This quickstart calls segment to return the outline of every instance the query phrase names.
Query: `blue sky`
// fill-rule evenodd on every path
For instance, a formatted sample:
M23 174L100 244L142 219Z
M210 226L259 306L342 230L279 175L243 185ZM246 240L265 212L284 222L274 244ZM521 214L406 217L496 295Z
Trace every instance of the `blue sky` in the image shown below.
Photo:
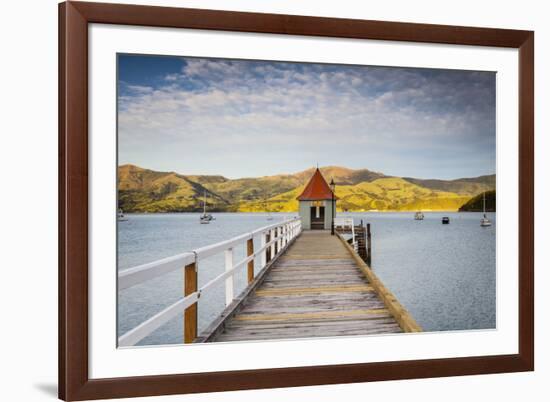
M495 95L495 73L487 72L318 64L154 56L118 55L118 113L119 165L130 163L149 169L187 174L221 174L230 178L246 177L298 172L313 166L335 165L379 171L389 175L449 179L495 173Z

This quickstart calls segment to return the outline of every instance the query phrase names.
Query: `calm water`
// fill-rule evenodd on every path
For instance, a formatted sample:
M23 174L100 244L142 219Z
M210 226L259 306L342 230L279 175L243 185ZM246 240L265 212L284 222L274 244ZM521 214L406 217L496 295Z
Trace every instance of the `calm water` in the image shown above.
M372 239L372 269L426 331L477 329L496 328L496 313L495 214L488 214L494 225L485 229L479 226L480 213L425 213L424 221L415 221L410 213L361 213L343 214L371 223ZM119 223L118 270L124 269L221 241L292 216L292 214L274 214L274 221L268 221L265 214L215 214L216 220L208 225L199 225L199 214L170 214L128 215L128 221ZM119 336L182 297L183 279L182 271L177 271L119 292L118 302ZM199 331L205 328L224 308L224 283L220 284L202 296L199 305ZM140 345L182 343L183 318L177 317L140 342ZM199 287L223 272L223 253L203 261L199 268ZM245 288L246 268L235 276L235 295ZM235 249L235 262L245 257L244 245ZM450 216L450 225L441 225L441 216Z

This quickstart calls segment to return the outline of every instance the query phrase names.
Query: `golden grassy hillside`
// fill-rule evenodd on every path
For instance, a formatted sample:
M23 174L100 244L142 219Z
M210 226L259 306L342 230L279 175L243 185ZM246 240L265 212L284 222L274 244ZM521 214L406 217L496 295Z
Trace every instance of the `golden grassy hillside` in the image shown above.
M298 210L298 203L296 199L315 170L311 169L293 174L285 174L254 178L228 179L222 176L184 175L173 172L158 172L131 165L119 166L118 174L119 186L119 207L128 212L168 212L201 211L203 203L203 198L206 191L208 210L216 211L265 212L266 210L276 212L294 212ZM446 181L391 177L365 169L356 170L334 166L320 168L327 181L333 178L337 184L338 210L357 211L377 210L382 211L443 210L455 211L479 192L494 189L495 175Z

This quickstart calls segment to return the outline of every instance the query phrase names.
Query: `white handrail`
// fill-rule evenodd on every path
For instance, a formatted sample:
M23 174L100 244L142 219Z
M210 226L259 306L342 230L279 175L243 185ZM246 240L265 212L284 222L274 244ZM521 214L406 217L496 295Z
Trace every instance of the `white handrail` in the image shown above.
M118 289L125 289L175 270L192 263L195 261L195 254L191 252L180 254L131 268L123 270L118 274Z
M271 256L275 257L275 246L279 252L286 248L291 240L301 233L301 221L298 217L278 223L272 224L219 243L197 249L192 252L185 253L121 271L118 276L118 283L119 289L125 289L193 263L197 264L201 260L224 251L225 257L225 271L221 274L204 285L197 291L181 299L121 336L118 343L121 347L134 345L173 318L198 301L202 292L224 280L226 284L226 307L234 300L233 287L233 275L239 269L245 266L257 256L261 257L261 270L266 266L266 251L271 249ZM257 234L261 235L261 247L250 255L235 264L233 262L233 248L251 239ZM269 232L270 240L266 242L266 236Z
M138 284L181 268L192 263L219 253L253 238L255 235L266 232L275 227L294 222L300 219L294 218L278 223L272 224L238 236L231 239L196 249L192 251L158 260L148 263L123 270L118 273L118 286L119 290L128 288Z

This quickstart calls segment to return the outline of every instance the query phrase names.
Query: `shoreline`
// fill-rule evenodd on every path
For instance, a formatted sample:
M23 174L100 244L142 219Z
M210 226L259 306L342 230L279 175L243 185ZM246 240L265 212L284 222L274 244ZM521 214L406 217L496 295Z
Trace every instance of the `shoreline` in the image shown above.
M426 214L437 213L483 213L483 211L469 211L447 210L409 210L405 211L399 210L386 210L382 211L336 211L340 214L370 214L377 213L383 214L390 213L411 214L420 211ZM230 214L265 215L269 214L276 215L298 215L299 211L283 212L274 212L270 211L260 212L249 212L217 211L213 210L208 213L225 214ZM128 212L124 211L125 215L162 215L173 214L202 214L202 211L177 211L155 212ZM496 213L496 211L485 211L488 213Z

